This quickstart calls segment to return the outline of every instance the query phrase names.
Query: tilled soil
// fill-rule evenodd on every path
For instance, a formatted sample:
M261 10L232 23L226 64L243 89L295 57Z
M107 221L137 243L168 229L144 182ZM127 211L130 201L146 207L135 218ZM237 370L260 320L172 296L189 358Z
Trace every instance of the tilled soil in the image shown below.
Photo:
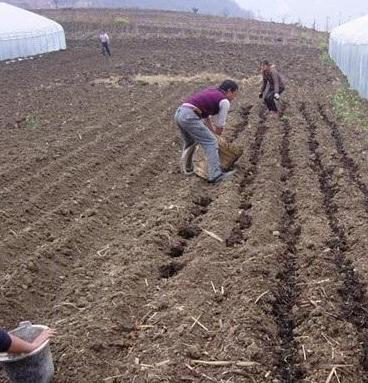
M98 31L94 20L82 26L67 19L68 50L13 64L0 63L2 82L0 96L0 217L1 327L11 328L24 319L58 328L58 335L51 344L56 368L55 382L286 382L367 382L368 363L367 228L368 210L367 133L358 126L346 126L338 119L328 99L342 80L338 71L321 62L319 49L267 38L267 30L283 36L283 26L250 23L252 32L259 30L266 39L235 39L225 31L233 26L228 19L216 19L216 28L223 27L222 40L199 34L187 35L204 21L185 14L187 30L171 32L166 28L161 35L160 13L136 13L135 24L141 19L145 33L128 33L125 39L112 39L113 58L109 61L100 56L93 37ZM220 73L239 80L256 78L259 61L266 57L277 63L288 79L287 89L282 98L283 118L272 118L258 99L259 82L243 81L225 134L228 139L245 147L235 177L214 187L196 176L184 177L179 171L180 141L171 117L184 96L208 82L173 81L153 84L135 80L136 74L191 77L204 71L208 77ZM61 11L52 15L61 22L66 15ZM78 12L78 20L88 19L89 13ZM161 13L174 22L178 14Z

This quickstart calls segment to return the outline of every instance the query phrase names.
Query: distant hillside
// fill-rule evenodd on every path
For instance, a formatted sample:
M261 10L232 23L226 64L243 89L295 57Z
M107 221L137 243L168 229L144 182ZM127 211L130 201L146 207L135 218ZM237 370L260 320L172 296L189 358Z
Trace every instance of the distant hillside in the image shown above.
M8 0L9 3L28 8L35 8L74 7L91 7L114 8L130 8L153 9L163 10L184 11L188 11L193 12L193 10L198 9L198 13L225 16L232 16L249 18L253 18L253 13L242 8L233 0Z
M142 8L168 10L185 11L190 11L194 8L198 9L201 14L213 14L225 16L252 17L251 13L243 9L233 0L87 0L91 6L115 7L134 8ZM78 0L83 1L85 0Z

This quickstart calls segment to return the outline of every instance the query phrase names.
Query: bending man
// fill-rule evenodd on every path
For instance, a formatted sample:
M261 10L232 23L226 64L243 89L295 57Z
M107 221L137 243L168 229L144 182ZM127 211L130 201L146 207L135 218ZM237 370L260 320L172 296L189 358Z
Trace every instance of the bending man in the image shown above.
M227 116L230 106L230 102L237 96L238 86L233 80L224 80L218 88L209 88L195 93L186 99L184 103L177 109L175 116L175 120L180 130L183 141L182 166L182 170L184 174L189 174L193 173L193 168L192 157L197 143L201 145L207 158L208 164L208 181L211 183L216 183L221 181L235 173L235 171L224 172L221 168L218 150L218 143L215 134L221 135L224 129ZM211 116L215 116L212 122Z

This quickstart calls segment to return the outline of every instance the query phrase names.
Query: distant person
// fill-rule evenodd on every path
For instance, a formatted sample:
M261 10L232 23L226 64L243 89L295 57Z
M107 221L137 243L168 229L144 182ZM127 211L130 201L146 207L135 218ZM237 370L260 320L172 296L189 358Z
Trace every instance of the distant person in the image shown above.
M225 80L217 87L208 88L193 94L185 100L183 104L178 108L175 114L175 120L179 128L183 142L183 150L181 160L181 164L182 172L187 175L192 174L194 170L192 160L194 150L197 144L201 145L207 158L208 164L208 181L211 183L217 183L234 174L234 171L225 172L221 169L218 148L218 143L215 134L221 135L224 129L227 116L230 106L230 102L236 97L238 90L238 85L233 80ZM215 116L215 120L211 121L211 116Z
M279 113L275 100L279 100L282 93L285 89L285 85L281 75L276 69L275 65L271 64L266 60L261 61L261 73L263 77L263 84L259 94L259 98L263 98L265 103L267 107L270 112L277 116Z
M111 54L109 46L109 37L106 31L102 30L99 36L99 39L101 43L102 53L105 57L107 53L109 57Z
M42 331L40 335L39 335L31 342L27 342L18 337L14 335L10 334L4 330L0 329L0 353L4 352L17 354L24 353L29 353L33 351L43 344L47 340L55 335L56 331L53 329L46 329Z

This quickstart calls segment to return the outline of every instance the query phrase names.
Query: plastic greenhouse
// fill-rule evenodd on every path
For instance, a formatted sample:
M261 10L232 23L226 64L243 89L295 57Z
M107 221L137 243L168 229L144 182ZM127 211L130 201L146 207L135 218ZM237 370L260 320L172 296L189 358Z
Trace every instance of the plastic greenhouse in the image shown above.
M329 52L331 56L342 71L347 77L350 84L353 89L357 90L362 97L368 98L368 15L363 17L353 20L336 28L331 32L329 46Z
M5 3L0 3L0 61L8 59L31 56L43 53L60 50L66 48L65 35L62 26L55 22L47 18L25 10Z

